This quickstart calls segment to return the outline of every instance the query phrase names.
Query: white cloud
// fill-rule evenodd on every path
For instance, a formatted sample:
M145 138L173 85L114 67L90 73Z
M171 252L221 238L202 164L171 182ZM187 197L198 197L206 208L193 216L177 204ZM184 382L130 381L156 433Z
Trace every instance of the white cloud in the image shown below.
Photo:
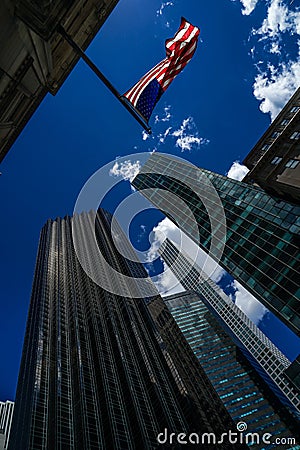
M297 53L297 40L295 37L300 35L300 8L296 6L293 1L273 0L266 1L266 13L260 27L252 30L250 35L252 39L250 53L257 71L253 85L253 95L260 103L260 110L264 113L269 113L272 121L275 118L293 94L300 84L300 65L299 48ZM244 8L242 12L245 16L251 14L258 4L258 0L239 0ZM264 56L263 61L256 62L255 59L261 58L262 53Z
M232 286L235 290L234 295L230 295L231 299L235 300L235 304L246 314L249 319L253 321L257 326L268 311L258 300L243 287L242 287L238 281L234 280Z
M254 46L250 49L249 54L249 56L250 54L253 60L255 56L255 46Z
M259 38L258 42L264 42L264 51L270 52L272 54L276 54L280 55L283 53L282 49L287 41L287 38L292 36L293 40L293 43L297 43L293 36L300 35L300 11L298 7L293 11L290 7L291 3L288 5L283 3L282 0L270 0L266 17L263 21L261 27L252 30L252 36L258 36ZM283 57L287 57L291 62L290 49L288 45L289 53L283 54Z
M157 140L157 147L165 143L167 137L171 137L176 138L175 142L175 146L181 149L181 152L186 151L191 151L194 147L199 148L200 145L209 143L209 140L204 138L200 137L195 123L192 117L187 117L189 118L184 119L178 129L174 130L174 126L169 126L162 131L151 137L152 139ZM172 118L171 109L171 105L169 105L164 108L164 115L160 116L158 115L155 116L155 124L166 122L170 122ZM145 140L146 136L142 138Z
M183 287L178 281L173 273L169 270L168 271L168 267L164 261L163 263L164 271L159 277L159 281L155 283L157 289L162 296L171 295L186 291Z
M300 34L300 14L299 10L295 13L294 14L294 27L295 31L299 36Z
M188 237L172 222L168 218L164 218L157 226L153 228L153 233L151 237L152 243L148 255L148 260L151 264L159 255L158 250L164 240L167 238L173 242L179 248L193 261L208 274L213 281L219 283L227 272L217 264ZM268 311L259 301L235 280L234 280L231 285L235 292L229 296L236 304L255 324L259 323ZM158 280L155 284L161 295L170 295L184 290L182 286L165 263L163 261L164 272L158 276Z
M167 2L162 2L161 6L156 12L157 16L161 16L163 14L163 10L167 7L174 6L174 3L171 1L165 1Z
M144 129L142 132L142 139L143 141L147 140L150 136Z
M271 119L273 121L283 107L294 93L300 84L300 58L299 55L297 60L286 64L282 63L276 68L270 64L267 71L263 73L259 73L256 77L253 87L254 88L253 93L256 98L261 101L260 110L265 113L270 113Z
M156 227L154 227L150 236L151 244L149 251L147 253L147 259L150 264L159 257L158 251L163 241L167 238L180 242L180 230L168 218L164 218ZM165 262L163 262L163 272L157 277L157 281L155 283L156 287L161 295L169 295L184 291L183 288L174 275L168 268Z
M169 122L172 117L172 115L170 111L171 109L171 105L167 105L164 109L164 115L165 116L161 117L158 115L155 116L155 124L159 123L160 122Z
M209 140L199 137L198 134L197 128L192 117L187 117L189 118L184 119L179 129L172 132L171 135L177 138L175 145L180 148L182 152L186 151L191 151L194 144L198 149L201 144L208 144Z
M217 265L216 265L214 270L210 277L215 283L219 283L221 280L226 274L226 272L221 266Z
M147 254L147 258L148 262L153 262L158 256L159 258L158 250L164 240L168 238L176 242L180 242L180 231L176 225L169 219L165 218L154 227L152 231L151 240L151 246Z
M141 166L140 161L131 162L130 159L119 164L117 160L115 163L111 170L110 168L109 174L114 176L121 177L125 180L131 182L139 172L141 168Z
M196 144L198 148L201 143L201 138L195 137L197 136L188 135L187 136L183 136L178 138L176 141L176 146L180 148L182 152L186 150L190 151L192 149L192 145L195 144Z
M242 14L245 15L249 15L252 13L256 6L258 2L258 0L240 0L240 2L242 5L244 9L242 10Z
M215 282L219 282L226 272L187 236L169 219L165 218L155 227L153 229L151 236L151 245L147 255L148 262L151 263L159 257L158 249L159 249L163 241L167 238L171 241L202 268ZM180 284L165 264L164 262L164 272L158 276L158 280L156 286L160 293L168 294L175 293L173 287L183 290Z
M158 134L158 137L157 135L159 142L160 143L164 143L172 128L173 127L169 127L162 133Z
M265 37L265 38L278 39L281 33L288 32L292 34L300 34L300 11L295 11L289 10L288 6L280 0L272 0L269 5L267 12L267 17L263 21L261 27L253 32L255 34L259 34Z
M241 181L249 171L249 169L245 166L241 164L237 161L235 161L230 168L226 175L230 178L236 180Z
M277 42L272 42L271 44L270 53L276 54L280 54L281 52L279 45L279 43Z
M137 241L140 242L141 242L142 238L145 236L147 229L146 225L140 225L140 229L141 229L140 233L138 233L137 237Z
M266 35L269 37L276 37L279 33L284 31L288 29L291 25L289 18L289 13L288 9L286 5L282 4L281 0L272 0L268 8L267 13L267 17L263 21L262 26L255 32L258 34Z

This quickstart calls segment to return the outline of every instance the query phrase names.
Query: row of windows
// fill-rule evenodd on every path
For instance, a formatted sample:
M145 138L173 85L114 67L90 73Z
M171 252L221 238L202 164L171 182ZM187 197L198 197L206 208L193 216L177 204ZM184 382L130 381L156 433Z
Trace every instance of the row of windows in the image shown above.
M257 163L261 156L263 156L265 152L269 149L275 139L276 139L281 135L282 131L281 129L273 132L270 138L272 140L268 143L265 143L261 148L257 155L256 160L254 163ZM280 127L284 127L288 125L292 119L292 117L290 117L282 120L279 125ZM290 139L296 139L296 140L300 139L300 133L299 131L295 131L290 137ZM289 111L289 113L295 114L296 113L300 110L300 106L297 106L297 105L292 107Z
M276 218L278 215L278 211L285 210L292 212L296 216L297 212L292 205L288 204L285 202L276 203L272 198L251 186L251 187L243 185L239 182L234 181L202 169L201 172L204 172L211 180L219 192L224 201L224 197L231 196L244 203L258 204L258 208L262 210L262 215L265 215L266 209L272 213ZM184 196L183 200L190 202L196 206L199 206L199 200L194 194L192 199L189 194L188 189L184 189ZM152 198L157 204L165 205L166 201L162 196L160 202L156 200L161 197L157 191L150 196L150 202ZM171 184L172 184L171 180L166 181L165 177L159 176L155 181L153 178L153 186L157 183L167 183L168 187L172 190ZM147 188L151 181L149 178L143 183ZM178 175L181 175L181 170L178 166Z
M203 359L203 348L201 345L199 353L195 347L193 349L199 359L201 359L201 363L206 372L227 408L231 411L232 407L228 408L229 404L239 401L243 403L237 407L238 414L242 408L249 407L256 412L258 407L253 407L254 403L263 401L262 396L255 400L250 401L245 399L252 397L257 397L259 393L254 390L251 382L251 393L248 385L245 387L245 381L248 380L246 372L239 373L239 366L236 361L236 367L232 367L235 365L232 358L227 359L228 364L224 364L223 358L220 358L220 354L224 348L219 348L215 353L216 360L213 369L211 362L211 358L207 359ZM234 377L243 378L244 374L247 378L243 380L243 388L238 389L238 392L240 396L236 397L236 392L231 391L233 387L232 383ZM181 313L180 308L186 309L183 305L181 308L178 307L171 310L177 320L179 316L181 319L185 312ZM184 318L181 324L181 328L191 344L189 337L184 329ZM203 340L208 336L205 334L199 328L199 333ZM230 397L234 399L228 402L226 399ZM234 388L237 389L237 383L234 383ZM259 426L261 418L257 421ZM220 375L221 371L223 375L222 379ZM226 385L225 389L220 387ZM186 318L187 322L189 320L187 316ZM227 384L230 379L230 385ZM241 396L242 391L244 391L243 395ZM269 416L270 414L270 410L268 410ZM211 343L211 336L209 340Z
M256 359L260 361L263 367L264 366L267 371L271 371L276 378L281 379L281 373L283 368L279 362L277 353L276 351L274 355L274 350L273 347L268 349L267 348L262 351L258 351L259 355L258 356L256 351ZM245 337L247 341L247 346L249 349L250 339L250 329L248 334L246 331L247 327L246 326L244 331L243 324L240 323L240 318L237 317L236 313L232 314L231 321L231 327L239 337L243 341ZM230 316L231 316L230 312L234 312L229 310L229 305L226 309L226 306L223 311L221 307L221 315L223 319L223 313L227 318L228 321ZM284 383L283 385L289 398L291 399L294 405L292 398L294 394L290 388ZM252 349L257 346L257 339L256 336L251 344ZM209 295L210 302L215 309L218 310L216 303L212 301L211 295ZM235 327L234 324L237 320L237 327ZM208 373L213 373L213 370L209 370ZM211 378L220 378L217 374L216 377ZM203 352L203 348L202 347L201 357ZM203 331L199 329L200 334ZM213 365L209 364L209 368ZM275 358L277 359L275 364ZM280 361L283 358L279 358ZM197 354L198 358L200 355ZM256 343L253 345L254 341ZM178 309L176 312L178 313ZM242 328L243 330L241 334ZM276 349L279 353L278 349Z
M296 168L298 165L300 161L295 159L289 159L285 165L285 167L292 169ZM271 164L276 165L277 165L281 162L283 158L278 156L276 156L272 159ZM299 134L300 136L300 133Z
M296 207L282 202L276 204L275 201L268 196L260 192L258 193L252 189L247 189L243 186L240 186L241 190L239 200L236 201L242 202L241 208L242 207L250 202L251 205L257 204L257 207L255 211L257 215L262 215L265 219L266 210L271 212L273 217L268 220L278 223L286 228L290 228L292 223L294 223L296 219ZM218 186L218 177L214 176L212 180L223 200L223 205L226 210L226 216L228 217L229 213L226 208L227 204L231 206L232 200L228 196L236 197L238 195L239 191L233 183L226 189L224 177L220 180L222 186ZM195 211L198 214L202 214L201 205L195 195L189 195L190 193L183 189L180 196L187 203L191 204L191 209ZM152 194L152 199L159 206L160 200L163 207L168 202L158 192ZM284 210L285 211L290 211L292 215L288 225L282 220L278 217L279 213ZM176 213L181 220L185 220L185 214L177 210ZM248 194L245 198L246 190L250 191L248 200ZM202 226L210 221L201 222ZM240 211L235 210L231 212L237 212L240 216ZM228 190L230 190L230 195L228 191ZM256 194L258 198L256 200ZM188 226L186 223L186 229ZM192 232L195 231L193 228ZM204 215L206 217L205 212Z
M296 140L300 139L300 131L295 131L295 133L294 131L290 137L290 139Z

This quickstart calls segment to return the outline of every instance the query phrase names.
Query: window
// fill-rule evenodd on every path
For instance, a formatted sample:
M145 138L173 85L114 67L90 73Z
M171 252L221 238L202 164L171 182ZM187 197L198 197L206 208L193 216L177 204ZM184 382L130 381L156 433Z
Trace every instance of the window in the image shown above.
M282 157L279 157L277 156L273 158L271 162L271 164L277 165L278 164L282 161Z
M290 139L300 139L300 133L299 131L295 131L290 137Z
M290 111L291 113L295 113L299 111L300 110L300 106L296 106L292 107Z
M286 163L285 167L292 169L296 168L298 165L299 164L299 160L291 159Z
M275 133L274 131L271 137L271 138L276 139L279 135L280 137L281 132L275 131Z
M283 121L279 124L283 126L289 125L288 124L290 121L290 119L286 119L282 120Z
M262 147L262 151L267 151L269 149L270 145L271 144L266 144Z

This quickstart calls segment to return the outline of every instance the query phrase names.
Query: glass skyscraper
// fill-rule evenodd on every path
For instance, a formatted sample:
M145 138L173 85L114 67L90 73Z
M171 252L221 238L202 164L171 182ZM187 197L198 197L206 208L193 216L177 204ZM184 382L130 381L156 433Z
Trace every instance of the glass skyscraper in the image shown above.
M8 447L9 440L12 420L14 408L14 402L8 400L5 402L0 401L0 450L6 450Z
M206 252L210 250L212 239L211 219L220 224L215 229L212 257L261 302L295 332L300 334L300 291L299 284L300 274L299 255L300 207L268 195L261 188L246 184L206 170L198 168L189 163L171 156L154 152L143 167L132 183L151 203L163 212ZM179 200L189 207L195 218L192 218L183 210ZM223 206L212 196L207 188L208 184L212 186ZM224 212L226 221L225 236L221 232L225 225L222 221ZM178 201L169 197L170 193L175 195ZM218 249L222 254L221 259L217 258ZM208 216L207 206L213 211ZM196 193L201 192L201 199ZM220 251L225 244L223 253Z
M285 409L276 400L274 395L249 363L241 351L211 312L199 294L194 291L187 291L182 293L164 297L165 303L186 338L228 411L236 422L244 421L247 425L247 432L257 433L261 436L265 433L270 433L272 437L271 442L276 438L289 437L296 438L292 445L281 445L282 449L295 448L300 449L300 445L297 445L296 432L299 439L296 420L290 418ZM265 449L276 448L274 444L264 445L253 443L250 448Z
M198 302L203 302L205 306L201 306L202 309L209 308L213 315L220 323L222 327L244 354L256 371L265 381L285 407L289 410L296 419L300 421L300 390L292 381L288 380L285 373L291 365L291 361L283 354L245 314L211 279L202 277L200 268L181 252L180 253L176 247L171 241L166 239L160 247L159 252L166 263L171 269L184 288L195 290L199 296ZM194 333L198 333L195 328Z
M126 282L121 285L125 296L114 294L113 284L121 283L117 277L109 277L105 265L95 259L84 234L82 243L87 246L86 263L105 276L112 285L110 292L92 281L83 270L76 256L72 238L72 223L76 222L83 229L93 223L99 247L107 262L118 272L128 276L148 277L142 265L128 260L118 252L111 234L111 215L100 209L97 214L83 213L72 218L49 220L43 228L41 233L17 390L9 450L35 450L74 449L79 450L106 449L152 449L158 446L157 435L166 428L171 432L214 432L218 434L229 431L234 425L199 363L193 374L199 374L189 382L182 377L187 370L175 364L152 319L144 299L130 296ZM128 246L120 228L117 234L123 246ZM233 448L223 445L214 448ZM201 392L201 398L197 398L197 390ZM192 390L192 381L196 387Z

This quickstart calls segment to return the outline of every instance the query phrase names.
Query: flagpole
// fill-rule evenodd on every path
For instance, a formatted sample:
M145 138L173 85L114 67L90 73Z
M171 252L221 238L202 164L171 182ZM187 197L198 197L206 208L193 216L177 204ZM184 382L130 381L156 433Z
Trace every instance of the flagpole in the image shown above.
M96 75L106 86L127 110L139 123L146 131L149 134L151 134L151 129L146 122L143 117L125 97L120 94L117 90L104 75L77 44L73 40L70 35L66 32L62 25L59 24L57 27L57 31L69 44L90 68Z

